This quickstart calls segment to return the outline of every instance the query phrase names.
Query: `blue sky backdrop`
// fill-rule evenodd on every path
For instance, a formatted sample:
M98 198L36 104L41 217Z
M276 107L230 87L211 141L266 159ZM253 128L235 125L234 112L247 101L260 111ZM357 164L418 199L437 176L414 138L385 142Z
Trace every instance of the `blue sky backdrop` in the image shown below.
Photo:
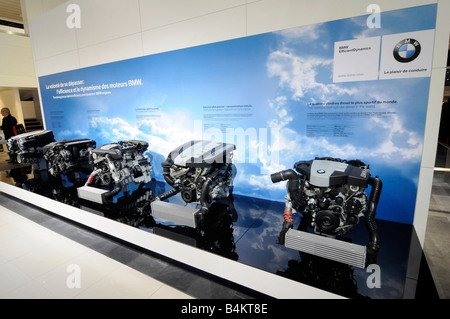
M296 161L312 159L317 156L328 156L346 159L360 159L369 164L373 175L379 175L384 184L377 218L411 224L413 220L421 157L430 77L333 83L334 42L435 28L436 5L429 5L381 13L381 28L368 29L364 16L311 25L163 53L40 77L40 86L47 130L53 130L57 140L87 137L96 140L97 145L128 139L138 139L150 142L149 151L156 179L163 180L160 164L171 150L189 140L210 137L202 127L210 124L257 133L242 143L237 143L235 193L260 198L283 201L286 191L284 183L272 184L270 174L293 166ZM357 116L354 109L310 108L324 103L357 102L373 100L397 102L377 105L369 111L386 112L387 116ZM58 92L51 84L85 81L67 88L78 89L95 85L121 83L137 79L141 85L93 90L89 96ZM232 114L225 112L211 114L223 117L223 121L211 120L204 106L238 106L251 105L246 111L238 111L234 121L227 121ZM322 127L337 127L347 133L340 136L322 132L311 136L310 128L318 124ZM310 117L318 112L346 115L342 120Z

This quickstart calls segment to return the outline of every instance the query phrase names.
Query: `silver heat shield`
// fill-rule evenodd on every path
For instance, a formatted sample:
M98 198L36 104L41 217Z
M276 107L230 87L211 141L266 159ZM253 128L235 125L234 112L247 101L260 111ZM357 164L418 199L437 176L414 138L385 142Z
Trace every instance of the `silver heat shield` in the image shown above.
M101 204L105 204L105 194L109 192L106 190L88 186L83 186L77 189L78 198Z
M359 245L338 240L331 238L292 229L290 229L286 232L285 241L285 247L296 250L335 261L344 263L361 268L366 268L366 247Z
M168 221L178 225L182 225L194 228L198 227L197 223L196 216L199 210L188 206L183 206L176 204L171 203L157 200L151 203L151 209L153 217Z

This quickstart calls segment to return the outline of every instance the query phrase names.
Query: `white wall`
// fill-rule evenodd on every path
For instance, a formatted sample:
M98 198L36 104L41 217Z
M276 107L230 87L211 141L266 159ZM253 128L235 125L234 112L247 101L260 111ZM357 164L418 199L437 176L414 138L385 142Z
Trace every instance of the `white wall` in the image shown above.
M24 119L33 119L37 118L36 110L35 109L35 105L34 101L23 101L21 102L22 106L22 110Z
M28 25L31 38L37 76L45 75L173 50L299 26L363 15L367 14L367 7L374 0L227 0L85 0L68 1L58 6L59 0L22 0L29 18ZM450 22L447 15L450 11L450 0L377 0L382 12L386 11L434 3L438 3L438 17L435 38L435 45L428 111L426 122L425 139L414 225L423 246L430 198L444 81L449 36ZM76 4L80 6L81 29L71 29L67 27L66 21L70 14L66 10L69 4Z
M54 5L59 0L23 0L26 12L30 12L31 18L28 24L32 42L38 76L71 70L121 60L241 37L294 27L367 14L367 7L373 0L343 0L339 1L323 0L310 1L306 0L186 0L76 0L68 1L56 7L43 5L48 2ZM410 0L394 1L385 0L377 2L382 11L433 3L438 0ZM78 4L81 9L81 29L68 29L66 22L71 13L65 12L70 4ZM52 9L40 15L38 10L45 11L43 7Z
M34 61L31 48L31 43L30 38L22 35L11 34L4 32L0 32L0 87L37 87L37 82L34 65Z
M418 194L414 219L413 223L422 246L424 242L429 208L437 147L442 101L444 93L445 76L446 70L450 29L450 21L449 17L450 9L450 0L440 0L438 3L438 8L436 28L434 54L429 96L427 117L424 138L424 144L418 188Z

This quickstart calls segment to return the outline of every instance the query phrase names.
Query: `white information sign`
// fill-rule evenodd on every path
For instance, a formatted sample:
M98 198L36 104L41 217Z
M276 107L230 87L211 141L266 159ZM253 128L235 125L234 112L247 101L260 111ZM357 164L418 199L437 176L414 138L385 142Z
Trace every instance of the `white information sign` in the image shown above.
M380 37L372 37L366 38L335 42L334 53L334 59L333 82L367 81L372 80L378 80L378 79L380 44Z
M425 30L421 31L387 35L382 37L382 43L380 67L380 79L393 79L404 78L427 77L431 76L432 59L434 36L434 30Z

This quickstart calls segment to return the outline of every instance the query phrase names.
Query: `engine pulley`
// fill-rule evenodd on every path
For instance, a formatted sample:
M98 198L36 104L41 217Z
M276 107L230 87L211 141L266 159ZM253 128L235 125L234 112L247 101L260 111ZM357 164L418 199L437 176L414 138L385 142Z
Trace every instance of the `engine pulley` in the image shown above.
M314 219L316 227L320 232L331 233L340 225L340 220L338 215L332 211L328 210L324 210L320 211L316 214Z

